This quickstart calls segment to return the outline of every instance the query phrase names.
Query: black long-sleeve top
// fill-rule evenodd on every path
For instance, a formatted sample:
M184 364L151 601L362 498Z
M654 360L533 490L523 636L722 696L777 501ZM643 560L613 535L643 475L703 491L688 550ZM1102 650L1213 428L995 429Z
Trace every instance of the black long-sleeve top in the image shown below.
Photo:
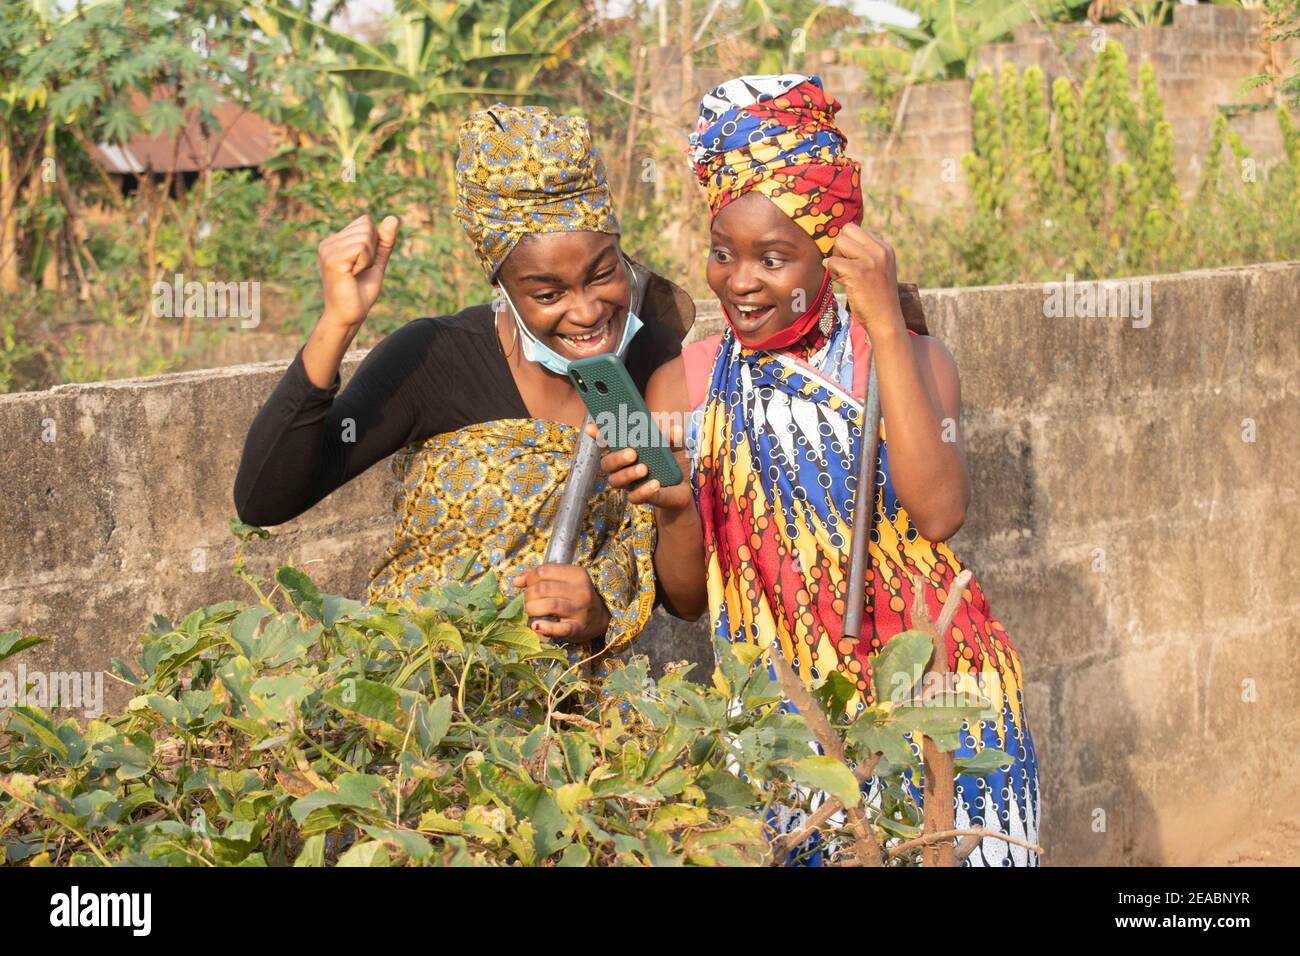
M233 490L236 510L241 521L258 526L278 525L303 513L333 491L404 446L471 425L512 418L531 418L500 347L491 306L479 305L450 316L416 319L387 336L368 353L341 394L339 375L329 388L319 388L306 376L301 349L251 423ZM681 352L678 316L641 315L646 322L629 346L626 363L630 376L643 393L652 372Z

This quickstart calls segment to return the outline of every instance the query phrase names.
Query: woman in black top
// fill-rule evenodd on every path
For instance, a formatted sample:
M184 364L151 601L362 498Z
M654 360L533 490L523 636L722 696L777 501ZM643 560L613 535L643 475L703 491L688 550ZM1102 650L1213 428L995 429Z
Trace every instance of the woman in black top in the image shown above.
M654 605L654 515L599 477L588 504L572 565L541 563L586 409L562 370L563 361L611 351L629 334L625 365L643 393L657 370L677 357L694 310L684 292L622 256L602 163L591 147L585 121L554 116L542 108L498 106L473 115L461 129L457 210L490 279L505 291L496 305L474 306L452 316L417 319L388 336L368 354L340 395L339 364L377 297L398 232L398 219L360 217L318 247L326 307L319 322L250 427L234 490L240 520L260 526L288 521L389 454L399 481L393 539L371 574L367 600L408 597L445 579L471 554L470 583L492 570L524 592L526 612L541 635L582 644L603 640L609 650L627 644L644 626Z

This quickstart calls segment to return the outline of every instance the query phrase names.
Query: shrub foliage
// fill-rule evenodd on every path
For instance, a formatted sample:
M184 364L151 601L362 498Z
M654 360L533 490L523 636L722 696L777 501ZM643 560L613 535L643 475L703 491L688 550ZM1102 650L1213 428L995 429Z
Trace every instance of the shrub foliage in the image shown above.
M781 686L753 647L718 642L716 668L706 685L679 668L654 681L643 656L613 663L601 676L527 628L520 597L503 595L495 578L450 581L410 601L370 605L320 591L304 572L286 565L268 582L244 569L244 547L267 532L233 523L241 539L234 570L257 595L248 607L232 600L195 610L176 623L156 618L133 661L113 660L114 671L135 690L125 711L81 724L24 704L0 712L0 860L24 865L668 865L769 864L787 861L789 834L778 845L768 814L777 805L810 811L814 794L828 794L852 809L814 824L844 862L860 861L867 832L876 858L897 865L915 862L920 849L889 850L921 836L922 813L905 789L905 774L921 773L913 736L930 735L943 751L955 749L961 724L979 711L978 699L940 707L894 698L849 719L839 716L848 682L832 678L818 690L814 720L787 711ZM877 659L877 679L908 687L930 656L931 637L912 631L895 637ZM12 632L0 635L0 660L43 639ZM858 789L866 766L881 785L869 806ZM989 751L964 772L1006 763L1005 755ZM832 722L830 741L809 727ZM847 832L863 813L869 828Z

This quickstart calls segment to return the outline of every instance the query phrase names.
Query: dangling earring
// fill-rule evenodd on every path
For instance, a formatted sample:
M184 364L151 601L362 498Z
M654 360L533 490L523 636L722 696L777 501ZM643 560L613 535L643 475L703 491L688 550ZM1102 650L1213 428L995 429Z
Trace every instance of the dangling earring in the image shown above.
M828 301L820 317L819 326L821 333L825 336L829 336L834 326L834 323L838 313L838 303L832 291L829 297Z

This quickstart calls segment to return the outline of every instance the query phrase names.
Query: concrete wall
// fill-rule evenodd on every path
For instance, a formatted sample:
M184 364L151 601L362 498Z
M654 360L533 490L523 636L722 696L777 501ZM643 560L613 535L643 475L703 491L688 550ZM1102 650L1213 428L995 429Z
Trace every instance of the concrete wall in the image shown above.
M1027 708L1042 767L1044 840L1053 863L1191 863L1295 799L1299 789L1299 609L1290 539L1300 530L1300 335L1300 262L1152 277L1149 327L1121 318L1044 318L1045 288L1034 285L925 291L932 331L952 348L962 371L965 433L976 492L971 515L952 545L974 570L1019 649L1027 676ZM130 657L155 612L176 617L204 603L246 595L228 572L234 543L225 530L233 478L247 425L284 366L266 363L0 397L0 627L52 635L53 642L21 656L29 670L99 670L114 656ZM287 560L306 568L327 591L358 594L389 530L390 473L381 464L254 548L254 563L266 568ZM711 659L700 627L658 620L638 643L655 661ZM718 314L703 306L698 334L717 328Z

